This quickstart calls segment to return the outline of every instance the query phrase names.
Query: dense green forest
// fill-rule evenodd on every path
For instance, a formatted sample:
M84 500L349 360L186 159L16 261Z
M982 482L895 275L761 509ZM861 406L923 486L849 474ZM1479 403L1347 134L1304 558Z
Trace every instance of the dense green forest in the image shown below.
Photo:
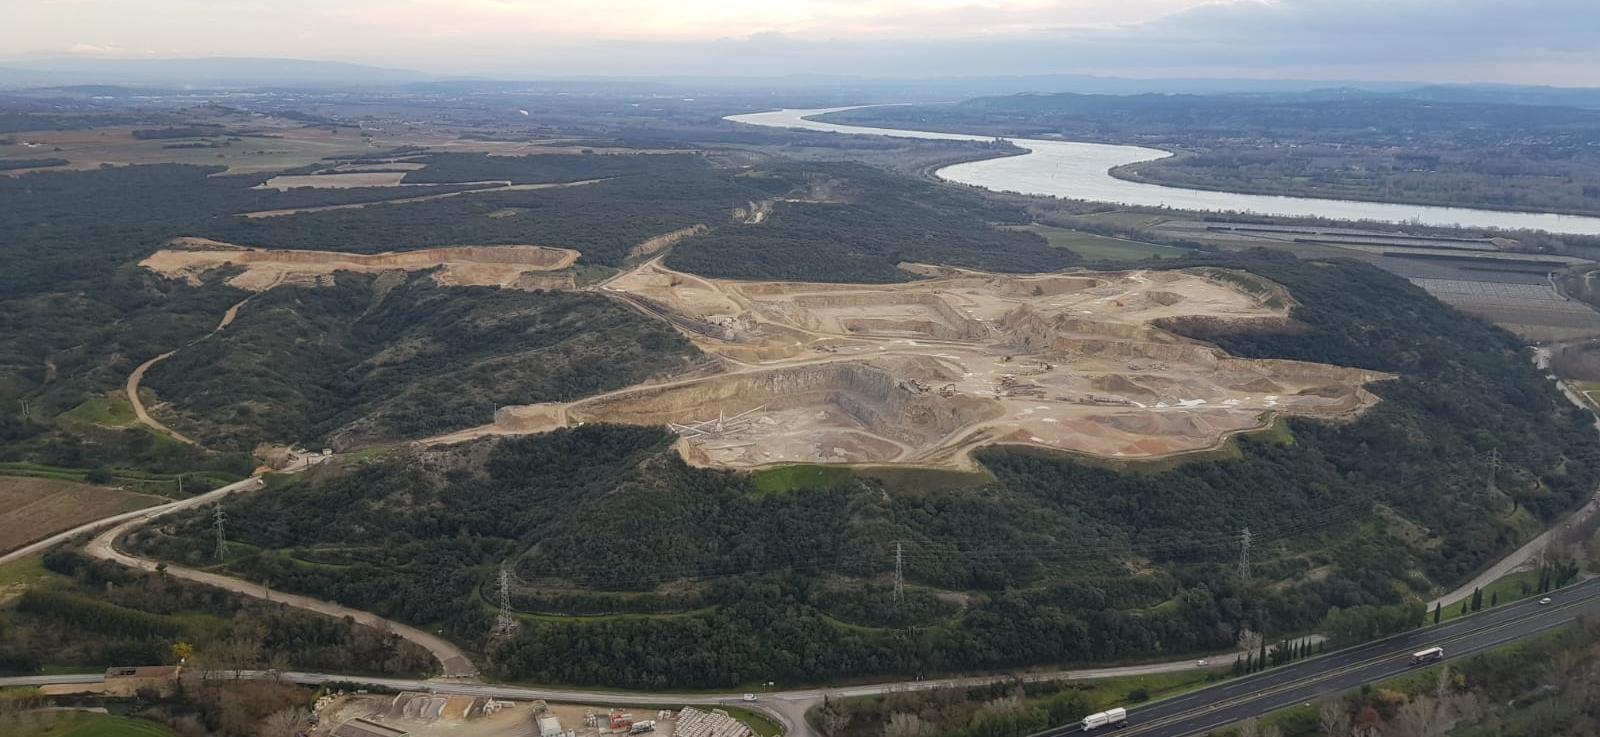
M110 562L92 560L73 550L55 549L44 555L42 576L0 610L0 670L10 675L35 673L42 667L104 668L109 665L143 665L177 662L174 646L185 642L192 651L191 665L219 669L282 667L404 675L427 674L436 668L430 653L392 633L152 573L132 570Z
M71 163L65 159L53 158L23 159L8 159L0 158L0 171L34 168L44 168L62 166Z
M423 436L488 423L496 406L568 400L684 370L698 353L672 329L598 295L436 286L427 274L378 276L340 273L330 286L281 286L255 297L226 331L178 353L149 372L145 385L167 400L179 415L174 425L209 447L247 451L261 442L318 444L340 448Z
M777 200L769 216L760 222L727 225L685 241L667 258L671 267L715 277L850 282L909 281L911 275L895 267L902 262L925 262L1000 271L1049 271L1072 264L1077 257L1066 249L1052 248L1037 234L993 227L995 223L1026 224L1027 214L1019 207L1003 205L975 192L884 173L859 164L785 164L746 178L766 186Z
M216 176L219 170L177 165L152 165L79 172L49 172L0 179L0 287L0 461L29 460L72 467L127 466L163 472L203 469L249 470L248 459L213 456L186 446L161 442L143 431L64 426L52 419L95 396L121 386L135 366L146 359L181 346L211 331L224 311L247 295L217 282L197 287L159 277L136 267L136 262L171 238L199 233L246 211L362 202L395 197L392 188L275 190L253 189L268 175ZM455 188L417 187L407 192L426 194Z
M487 192L468 196L371 208L309 213L262 219L218 219L203 225L197 234L230 242L273 248L311 248L367 253L451 245L531 244L576 248L586 263L619 266L634 246L650 237L702 223L717 224L727 221L735 207L744 205L757 194L724 174L714 171L697 157L666 157L677 163L667 172L621 177L582 186L511 192Z
M1372 387L1385 401L1350 423L1287 422L1286 432L1239 439L1237 457L1196 460L1160 470L1119 471L1052 455L993 447L979 456L997 480L973 488L887 485L863 476L801 492L760 493L749 475L689 468L670 450L671 435L654 429L595 426L388 458L350 471L325 473L230 506L231 534L264 550L229 561L241 575L440 628L473 647L482 647L493 611L480 588L504 561L515 564L519 606L534 612L617 615L526 618L517 636L488 650L494 669L511 678L637 686L726 686L755 680L810 681L846 676L926 673L1157 656L1227 648L1242 628L1278 634L1314 628L1334 607L1358 617L1459 581L1583 498L1600 478L1593 426L1528 363L1512 336L1444 306L1403 280L1365 265L1274 258L1263 253L1238 263L1286 285L1299 301L1296 330L1207 336L1239 354L1335 362L1394 372L1401 378ZM210 548L203 515L188 515L135 541L145 550L183 562L204 561ZM904 545L911 603L898 610L883 593L897 540ZM1246 588L1232 572L1239 525L1256 532L1255 580ZM1491 450L1503 465L1488 485Z
M1026 223L1026 214L1020 207L999 204L982 194L886 173L863 165L834 162L782 163L739 169L714 169L700 156L667 155L650 157L575 156L571 159L662 160L647 172L575 187L516 192L487 192L471 196L366 209L310 213L266 219L211 221L199 233L221 240L256 246L369 252L460 244L535 244L576 248L585 263L619 267L642 240L698 224L709 226L709 233L683 241L669 258L670 266L710 276L868 282L905 281L912 276L895 268L902 261L932 262L1006 271L1032 271L1059 268L1076 260L1070 251L1050 247L1035 234L993 227L995 223ZM510 167L526 167L530 178L543 177L541 162L556 155L453 161L462 176L504 176ZM757 223L735 222L734 212L773 199L771 216Z
M644 174L670 175L685 168L695 166L696 154L546 154L526 156L499 156L483 154L439 153L415 159L427 164L425 168L408 173L403 181L407 183L441 183L502 180L517 184L568 182Z
M1374 94L1316 93L1251 97L1232 95L1020 95L976 98L952 105L878 106L831 114L827 120L857 124L1015 136L1062 136L1069 139L1148 145L1182 152L1180 156L1117 168L1117 176L1177 186L1244 192L1591 214L1600 213L1600 154L1592 144L1600 135L1600 111L1560 106L1446 101Z

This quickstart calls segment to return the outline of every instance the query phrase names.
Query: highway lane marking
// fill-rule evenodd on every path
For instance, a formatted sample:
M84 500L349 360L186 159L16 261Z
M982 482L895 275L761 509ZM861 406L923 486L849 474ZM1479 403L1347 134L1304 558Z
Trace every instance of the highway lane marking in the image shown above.
M1512 635L1479 646L1468 654L1478 654L1506 644L1537 635L1569 624L1571 620L1549 623L1531 632ZM1192 737L1242 720L1230 717L1204 726L1200 726L1180 735L1170 735L1167 737ZM1379 679L1396 677L1410 671L1409 667L1382 674ZM1268 708L1261 713L1268 713L1292 706L1292 703ZM1142 727L1151 725L1138 725ZM1170 724L1163 726L1175 726Z
M1260 691L1229 697L1142 724L1132 725L1118 733L1122 735L1133 735L1201 716L1216 709L1242 705L1256 699L1268 697L1285 691L1337 677L1407 653L1391 651L1333 669L1311 674L1283 683L1265 687ZM1439 645L1453 643L1465 638L1477 636L1493 632L1534 619L1592 603L1599 594L1548 608L1535 608L1530 614L1514 617L1498 623L1447 637L1435 643Z

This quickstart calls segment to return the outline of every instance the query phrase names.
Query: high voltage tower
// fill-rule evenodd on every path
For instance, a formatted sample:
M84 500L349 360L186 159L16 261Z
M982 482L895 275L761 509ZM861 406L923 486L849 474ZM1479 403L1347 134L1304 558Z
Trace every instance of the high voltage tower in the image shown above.
M1497 486L1497 479L1498 471L1502 465L1502 459L1498 449L1491 449L1487 454L1487 463L1490 470L1488 478L1488 491L1492 494L1498 491Z
M1252 533L1247 526L1240 531L1240 556L1238 564L1238 574L1241 584L1248 585L1250 581L1250 549L1253 537Z
M897 605L902 602L904 594L903 561L903 548L902 543L897 542L895 548L895 568L893 586L893 601Z
M225 528L226 516L224 511L219 503L213 510L213 525L215 534L216 542L215 556L218 561L224 560L226 556L226 549Z
M498 639L509 636L514 633L517 628L518 623L512 612L510 581L510 569L503 563L499 569L498 580L498 605L499 611L491 635L491 639Z

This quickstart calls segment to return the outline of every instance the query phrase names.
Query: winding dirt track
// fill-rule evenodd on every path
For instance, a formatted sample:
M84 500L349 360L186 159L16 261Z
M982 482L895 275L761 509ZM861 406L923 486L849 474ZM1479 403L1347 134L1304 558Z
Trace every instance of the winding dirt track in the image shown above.
M257 211L238 213L239 217L255 219L319 212L365 208L375 206L415 203L488 192L500 193L514 191L526 191L581 186L607 181L603 178L568 182L525 184L514 184L504 180L481 182L467 182L458 184L483 184L481 188L426 195L402 197L368 202ZM412 185L417 186L434 186L430 185Z
M475 666L463 651L436 635L363 611L308 597L272 591L266 587L243 580L167 563L164 574L244 595L274 601L293 607L337 618L348 617L359 623L391 632L428 650L440 664L442 675L448 677L472 677L478 675ZM229 494L260 489L265 485L258 479L250 479L207 494L145 511L101 533L88 543L85 551L92 557L147 571L157 571L158 562L126 554L115 546L119 538L157 518L173 511L195 507L220 500Z
M181 347L152 358L139 365L128 377L125 387L127 397L139 422L151 429L181 442L198 447L199 443L172 429L155 419L149 414L139 395L139 388L143 378L151 367L175 354ZM252 299L253 294L228 308L212 332L182 347L187 347L210 338L230 325L237 317L239 310Z
M140 384L147 371L156 364L168 358L176 353L177 348L152 358L139 365L129 376L126 383L126 394L139 422L153 430L185 444L198 446L197 442L159 422L149 414L139 395Z

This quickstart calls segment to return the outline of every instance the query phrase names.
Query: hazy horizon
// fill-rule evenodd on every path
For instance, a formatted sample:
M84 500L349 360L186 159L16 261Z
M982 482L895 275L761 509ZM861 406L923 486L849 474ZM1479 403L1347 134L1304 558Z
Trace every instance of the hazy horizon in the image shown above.
M630 0L579 3L572 0L287 0L273 4L254 0L146 0L133 4L108 0L36 0L14 10L0 33L0 61L49 57L96 59L283 58L353 63L436 75L504 78L839 75L890 78L1075 74L1143 78L1319 79L1600 86L1600 2L1546 0L1537 11L1490 0L995 0L985 3L956 0L794 0L790 3L696 0L667 4Z

